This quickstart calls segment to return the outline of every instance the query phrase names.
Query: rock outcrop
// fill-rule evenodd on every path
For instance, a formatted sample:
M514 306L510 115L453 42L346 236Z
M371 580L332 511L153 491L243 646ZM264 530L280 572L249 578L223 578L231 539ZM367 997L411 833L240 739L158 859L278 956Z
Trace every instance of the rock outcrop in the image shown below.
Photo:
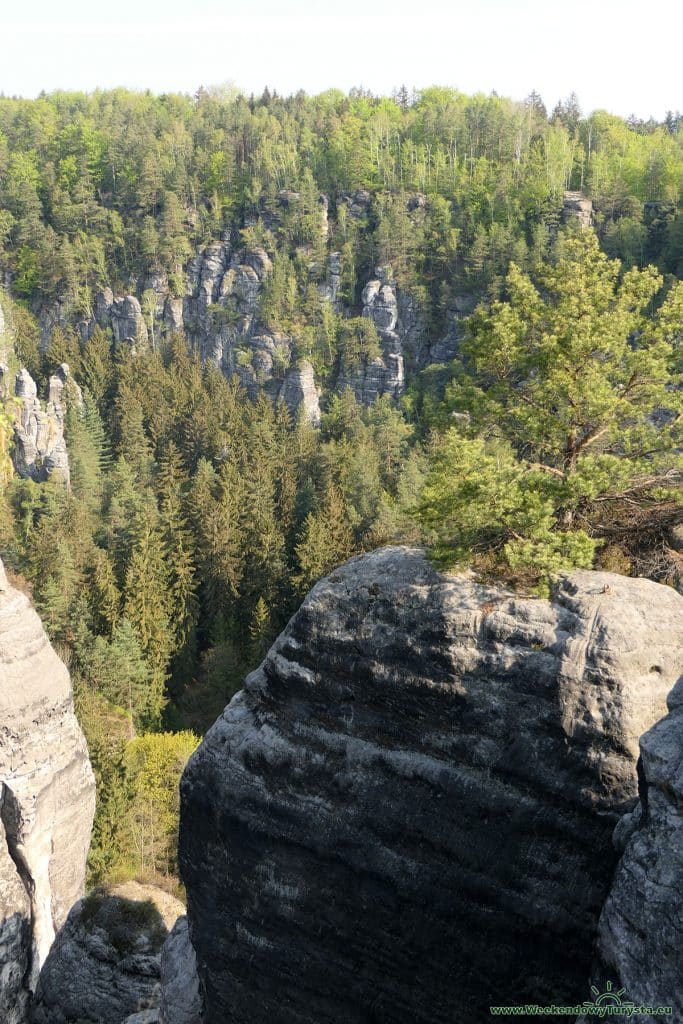
M319 426L321 415L318 392L315 383L314 368L308 360L301 360L288 370L281 388L279 394L292 415L296 416L301 411L313 426Z
M638 1005L673 1007L673 1020L683 1018L683 676L669 697L670 713L643 736L640 743L642 763L640 801L635 810L620 822L615 833L615 843L624 851L600 919L598 948L600 961L594 975L595 984L601 992L610 980L616 989L624 988L629 999Z
M195 952L190 939L187 917L183 916L178 918L161 951L161 997L160 1014L161 1024L200 1024L202 1008Z
M149 274L142 280L140 293L153 292L152 323L170 334L183 331L203 362L213 362L228 378L235 375L252 399L263 391L275 400L281 396L294 415L301 407L310 421L317 425L320 419L319 398L312 365L305 360L295 365L293 338L268 328L259 318L260 304L264 284L272 272L272 263L266 251L258 247L233 252L229 240L224 239L205 246L190 263L187 272L187 292L182 298L170 293L168 280L161 274ZM93 318L87 332L91 334L95 324L111 329L117 345L125 342L139 347L149 344L149 333L139 300L133 295L117 298L108 287L97 294ZM335 297L340 279L340 267L331 260L331 287Z
M105 288L95 296L94 320L103 328L110 327L116 345L127 343L135 347L146 347L148 340L148 332L140 302L135 295L115 297L110 288Z
M573 220L577 220L581 227L590 227L593 222L593 201L580 192L574 191L565 191L563 205L561 216L562 222L567 223Z
M398 332L398 303L396 285L389 267L379 267L375 269L375 277L365 286L362 296L363 307L362 314L373 322L377 330L382 351L381 356L364 365L357 374L339 380L337 389L351 388L359 401L369 404L382 394L397 397L402 393L405 381L403 351L401 338Z
M32 1024L119 1024L132 1014L140 1014L142 1020L158 1020L161 976L161 951L168 935L184 908L177 900L155 887L129 882L106 891L97 891L75 905L57 936L41 973L31 1017Z
M6 365L0 365L0 399L13 393L17 401L14 407L15 421L12 457L15 470L19 476L41 482L53 477L62 480L68 487L70 479L69 459L64 431L67 399L67 383L73 388L72 395L76 401L81 401L80 390L70 377L68 364L63 364L49 380L47 401L44 408L37 394L37 386L27 369L23 368L16 374L13 389L9 379L9 372Z
M0 1019L5 1024L25 1024L29 993L26 977L30 964L31 942L31 911L29 895L10 852L2 819L2 805L0 801Z
M15 998L17 1006L35 986L38 971L73 903L82 893L94 808L94 781L84 738L75 718L69 674L51 647L37 615L25 594L9 584L0 564L0 792L0 814L3 826L0 836L0 904L3 910L0 925L0 978L4 979L0 999Z
M188 914L204 999L205 1023L438 1022L489 1020L491 1004L581 1002L587 997L593 939L617 858L611 839L616 822L636 803L638 738L661 717L683 658L683 598L668 587L605 573L575 572L560 581L552 601L520 598L462 577L439 576L416 550L394 548L353 559L315 587L258 669L216 722L188 764L181 785L180 866L188 895Z

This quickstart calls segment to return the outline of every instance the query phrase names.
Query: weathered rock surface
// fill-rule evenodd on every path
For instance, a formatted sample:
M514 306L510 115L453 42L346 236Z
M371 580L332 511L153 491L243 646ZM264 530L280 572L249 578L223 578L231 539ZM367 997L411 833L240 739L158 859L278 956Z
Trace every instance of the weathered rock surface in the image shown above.
M15 407L14 447L12 453L13 464L19 476L40 481L53 477L60 479L68 486L70 479L70 471L67 447L64 432L67 396L67 382L73 388L72 395L77 402L82 401L79 388L71 379L68 364L63 364L49 380L48 398L44 409L37 395L37 387L27 369L23 368L16 374L13 389L10 381L8 368L0 363L0 398L13 393L18 400Z
M292 415L296 415L300 409L313 426L319 426L321 415L318 392L315 383L314 368L308 360L300 360L297 364L289 369L286 375L279 394Z
M581 227L590 227L593 222L593 204L591 200L580 192L565 191L564 196L562 215L562 222L566 223L572 220L577 220Z
M30 900L15 863L10 854L2 818L2 807L0 794L0 1019L5 1024L25 1024L28 993L25 977L30 965L31 938Z
M114 297L111 289L108 288L97 294L95 302L95 320L103 327L111 326L114 342L118 345L128 343L134 346L146 346L148 339L148 332L139 300L134 294L121 297Z
M616 989L624 987L628 998L639 1005L673 1007L673 1019L683 1019L683 676L669 697L670 714L643 735L640 744L642 761L640 801L634 812L620 822L615 833L615 841L624 851L599 923L599 963L593 979L601 990L609 979ZM657 671L658 663L653 659L653 671Z
M377 267L375 271L376 278L368 282L363 291L362 300L363 304L362 315L373 321L378 333L382 350L381 357L373 360L351 377L342 377L338 383L339 391L350 386L359 401L368 404L383 394L397 397L402 393L405 381L402 341L398 331L398 302L395 282L389 267Z
M200 1024L202 1008L195 952L191 942L187 918L183 916L178 918L161 951L161 999L160 1016L161 1024Z
M439 576L414 549L386 549L352 560L315 587L256 672L252 673L188 764L182 783L180 859L208 1024L263 1022L440 1022L489 1020L489 1004L580 1001L587 997L592 945L617 858L610 839L618 818L635 804L638 737L660 718L683 657L683 599L668 587L605 573L575 572L560 582L553 601L516 597L465 578Z
M160 952L169 932L184 909L177 900L155 887L128 883L104 892L97 892L78 902L71 911L64 926L57 936L41 973L31 1019L34 1024L119 1024L132 1014L159 1010L161 973Z
M39 969L72 904L82 893L94 808L94 780L83 735L75 718L69 674L51 647L37 615L24 594L9 584L0 564L0 814L3 826L0 842L0 899L0 978L7 979L8 992L15 988L21 975L21 992L17 992L17 1006L28 989L33 989Z

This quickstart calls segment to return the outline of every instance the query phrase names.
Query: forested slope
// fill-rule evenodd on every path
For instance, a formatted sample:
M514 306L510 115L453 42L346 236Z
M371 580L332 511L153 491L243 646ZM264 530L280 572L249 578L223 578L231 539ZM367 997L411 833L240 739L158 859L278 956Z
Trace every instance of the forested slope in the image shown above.
M436 88L386 99L363 93L249 97L202 91L194 97L127 93L54 94L31 101L0 98L0 263L6 371L0 422L0 555L29 581L45 625L70 665L100 787L92 875L174 873L176 808L168 787L201 734L260 658L312 583L349 555L389 540L427 541L443 564L469 564L537 589L557 567L595 564L675 583L680 559L671 540L680 516L680 353L683 257L683 137L678 114L659 123L626 122L603 111L583 117L573 96L548 115L536 94L522 103ZM23 365L47 398L48 381L65 362L71 368L63 402L71 487L57 473L15 473L17 404L10 381Z

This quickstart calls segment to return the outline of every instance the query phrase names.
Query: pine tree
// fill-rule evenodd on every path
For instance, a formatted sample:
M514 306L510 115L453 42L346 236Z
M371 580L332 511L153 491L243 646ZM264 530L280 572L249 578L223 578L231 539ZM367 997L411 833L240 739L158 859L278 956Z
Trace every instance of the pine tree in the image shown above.
M418 516L436 538L436 553L442 563L463 561L469 552L490 549L499 563L539 578L563 566L590 566L602 536L609 536L611 517L617 517L622 540L629 520L635 532L680 509L681 460L679 367L680 326L683 286L673 288L653 323L646 313L662 282L653 268L622 273L618 262L607 260L591 230L564 238L560 258L543 272L539 289L513 264L505 282L509 299L478 310L472 318L459 379L449 390L453 409L471 416L469 429L453 428L437 443Z
M135 474L139 484L145 485L149 481L152 465L152 449L145 430L143 407L139 399L128 384L121 384L115 402L117 421L118 444L117 448L119 456L124 458Z
M318 511L309 513L304 522L300 539L296 547L296 558L300 569L294 577L293 582L299 595L305 594L315 582L348 557L353 549L353 541L352 532L346 515L345 504L341 493L336 487L329 485Z
M90 588L91 604L98 632L111 636L115 629L119 618L121 601L121 596L110 559L106 551L96 548L90 576L91 584Z
M249 625L250 647L251 655L255 661L260 661L268 649L270 637L269 633L270 627L270 614L267 604L260 596L252 613Z
M71 486L75 495L86 503L91 512L100 511L103 495L104 475L110 464L111 458L103 424L94 399L86 388L83 393L83 404L80 408L74 401L67 405L66 434L69 451Z
M150 724L158 724L165 703L164 688L173 642L170 614L168 588L168 568L166 562L166 553L156 517L150 510L146 510L135 527L131 554L126 571L124 594L123 615L132 625L139 640L142 651L152 671L151 692L148 708L148 719Z
M111 341L100 327L96 325L90 338L84 345L82 350L80 378L92 395L99 408L103 413L103 403L111 388L113 376L113 363L111 355Z

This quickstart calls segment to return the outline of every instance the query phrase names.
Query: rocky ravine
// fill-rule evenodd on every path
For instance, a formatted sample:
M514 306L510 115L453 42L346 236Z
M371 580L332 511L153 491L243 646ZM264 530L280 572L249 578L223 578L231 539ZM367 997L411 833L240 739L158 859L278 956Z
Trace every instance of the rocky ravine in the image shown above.
M69 674L51 647L37 615L26 596L9 584L0 562L0 821L0 1019L5 1024L21 1022L28 992L34 990L38 972L54 938L74 902L82 893L94 808L95 786L85 741L75 718Z
M180 857L188 898L188 914L205 1000L206 1024L277 1022L289 1024L488 1021L491 1003L580 1002L588 998L593 942L618 855L611 842L615 823L636 803L638 738L666 713L666 698L683 664L683 598L667 587L603 573L574 572L558 586L553 602L516 597L461 577L441 577L416 550L389 548L352 560L316 586L255 673L206 736L183 777ZM645 756L652 823L674 813L673 787L652 794L663 759ZM622 927L606 908L601 936ZM643 939L649 954L662 946L653 934ZM648 857L631 842L633 864Z

